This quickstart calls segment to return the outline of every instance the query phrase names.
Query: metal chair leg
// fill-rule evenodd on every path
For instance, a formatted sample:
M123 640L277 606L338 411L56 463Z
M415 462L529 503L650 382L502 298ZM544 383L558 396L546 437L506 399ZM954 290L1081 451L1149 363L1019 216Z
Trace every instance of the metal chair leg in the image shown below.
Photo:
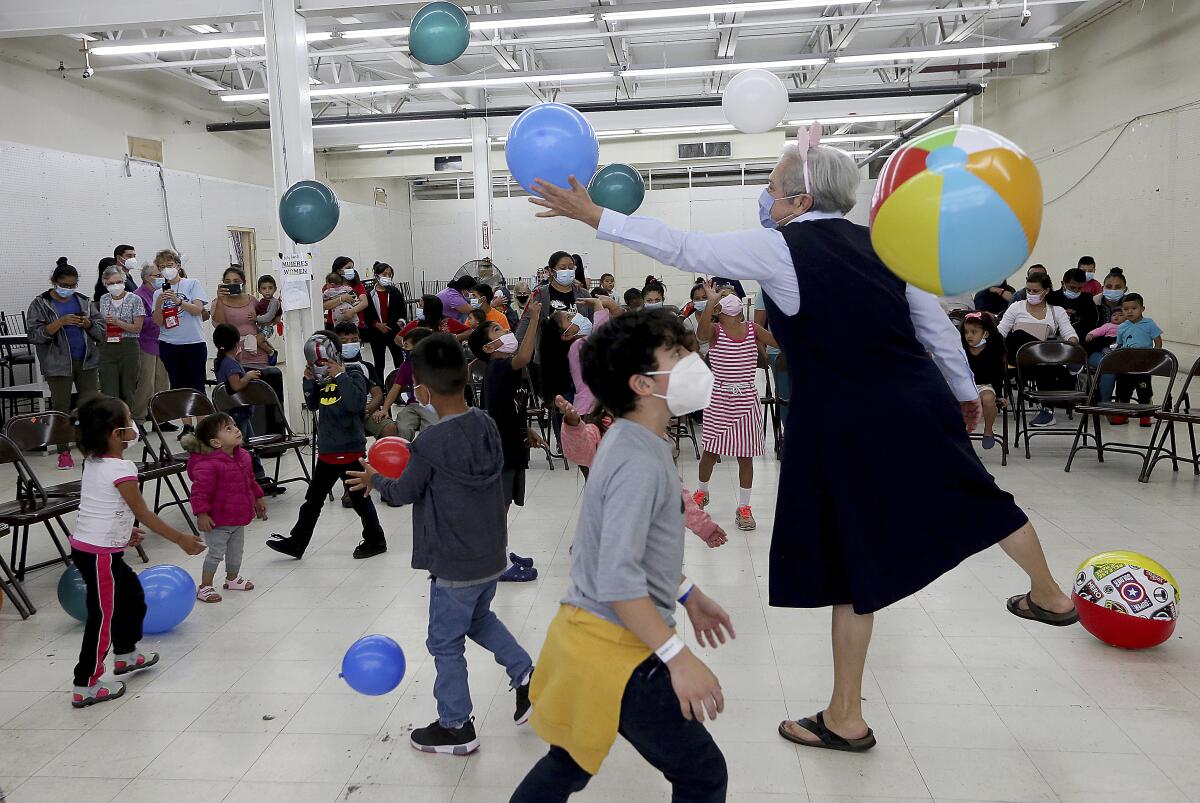
M1085 435L1088 422L1088 416L1081 414L1076 434L1074 439L1072 445L1067 462L1064 468L1064 472L1070 472L1074 457L1081 447L1079 444L1082 437L1086 445L1086 439Z

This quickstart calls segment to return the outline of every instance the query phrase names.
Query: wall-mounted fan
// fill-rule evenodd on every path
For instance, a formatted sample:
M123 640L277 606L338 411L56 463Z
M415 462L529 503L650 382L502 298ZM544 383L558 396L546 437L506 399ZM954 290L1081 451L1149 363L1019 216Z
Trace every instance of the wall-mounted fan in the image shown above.
M494 287L506 284L505 276L499 267L490 259L479 259L469 261L460 267L453 278L457 279L468 275L477 282L485 283Z

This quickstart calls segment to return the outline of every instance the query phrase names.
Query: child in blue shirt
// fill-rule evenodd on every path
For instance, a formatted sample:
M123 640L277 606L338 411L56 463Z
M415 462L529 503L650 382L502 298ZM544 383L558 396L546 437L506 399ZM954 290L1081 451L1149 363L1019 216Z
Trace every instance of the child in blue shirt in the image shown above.
M1116 344L1118 348L1162 348L1162 330L1153 319L1144 316L1145 309L1143 296L1136 293L1128 293L1123 296L1121 306L1125 319L1118 327ZM1152 397L1151 376L1116 376L1115 395L1119 402L1128 403L1136 392L1139 404L1150 404ZM1153 417L1143 416L1139 422L1142 427L1149 427L1153 425ZM1128 419L1123 416L1110 418L1111 424L1125 424ZM1102 394L1106 388L1101 387Z

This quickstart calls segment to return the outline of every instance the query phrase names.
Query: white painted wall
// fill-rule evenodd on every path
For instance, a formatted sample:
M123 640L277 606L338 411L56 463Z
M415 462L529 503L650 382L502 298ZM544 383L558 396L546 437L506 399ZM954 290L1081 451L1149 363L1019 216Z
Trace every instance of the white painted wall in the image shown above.
M1030 262L1046 263L1056 279L1083 254L1094 255L1102 272L1114 264L1124 268L1131 288L1146 297L1148 312L1164 330L1166 340L1200 345L1200 274L1194 265L1200 239L1200 105L1160 114L1163 110L1200 101L1200 76L1196 46L1200 39L1200 3L1128 3L1068 37L1052 55L1050 71L1045 75L992 82L980 100L976 122L1012 138L1038 161L1047 201L1041 235ZM1124 126L1140 115L1151 115Z

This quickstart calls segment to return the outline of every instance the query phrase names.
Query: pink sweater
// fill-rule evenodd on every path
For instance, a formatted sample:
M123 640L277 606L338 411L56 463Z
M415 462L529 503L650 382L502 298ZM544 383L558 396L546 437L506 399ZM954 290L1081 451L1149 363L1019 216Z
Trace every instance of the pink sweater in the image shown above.
M248 525L255 517L254 503L256 498L263 497L264 493L254 478L250 453L240 446L231 456L220 450L190 454L188 461L187 472L192 484L191 493L191 504L194 515L207 514L212 518L214 525L232 527Z
M1108 337L1117 338L1118 325L1110 322L1102 325L1091 331L1087 334L1094 337Z
M570 425L564 421L561 430L561 439L564 456L570 461L578 465L590 467L602 436L598 428L593 424L584 424ZM684 504L686 527L706 542L718 527L710 516L697 506L690 491L680 481Z
M580 358L580 352L586 338L578 338L571 345L568 352L568 364L570 373L575 389L575 396L572 404L582 414L591 413L596 403L594 395L583 379Z

